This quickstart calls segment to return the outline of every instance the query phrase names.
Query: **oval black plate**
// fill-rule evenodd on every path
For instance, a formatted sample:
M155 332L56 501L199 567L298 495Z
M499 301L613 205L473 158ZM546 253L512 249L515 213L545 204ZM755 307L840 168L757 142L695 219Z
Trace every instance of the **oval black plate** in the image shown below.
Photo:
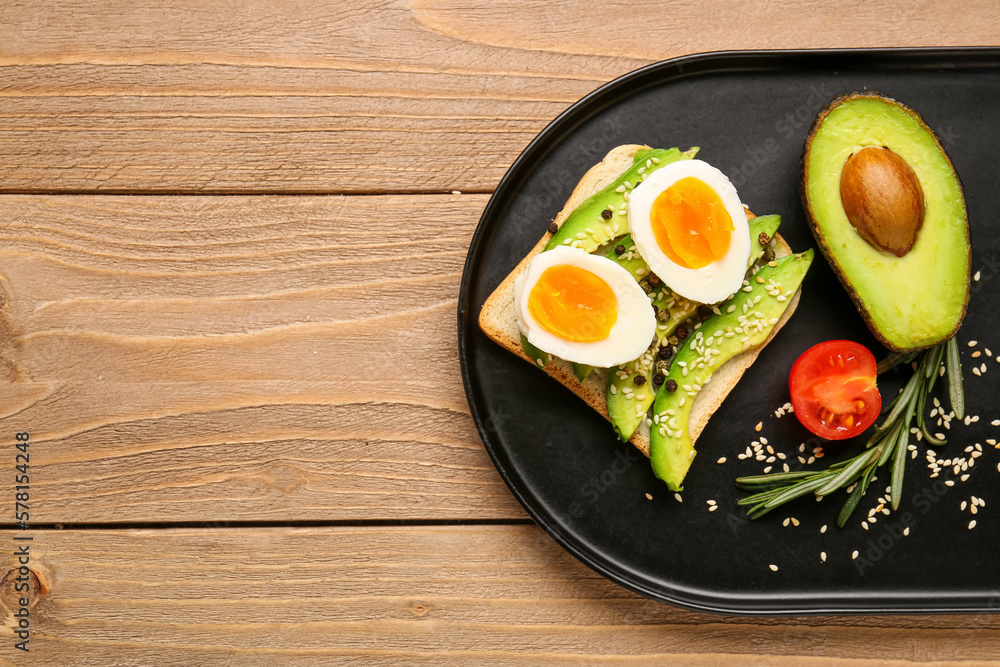
M876 612L992 611L1000 605L1000 573L993 549L1000 536L1000 495L997 491L999 452L985 442L1000 435L989 423L1000 415L1000 367L995 356L972 359L967 340L1000 352L1000 321L994 280L1000 267L995 211L1000 207L995 182L1000 163L1000 49L934 50L732 52L684 57L652 65L615 80L576 103L544 129L510 168L484 211L467 258L459 303L459 346L463 379L472 414L489 455L514 495L553 538L584 563L627 588L656 599L703 611L761 614ZM752 523L744 517L733 482L740 475L759 474L766 463L736 458L750 442L763 436L790 466L800 468L798 446L810 437L793 416L776 418L773 411L788 400L786 373L799 354L814 343L834 338L854 338L883 355L823 259L818 257L806 281L800 309L716 413L698 442L699 451L680 504L652 474L646 459L615 439L611 426L558 383L488 340L478 329L477 319L484 300L543 234L582 174L611 148L625 143L702 148L699 156L728 174L753 212L782 214L782 234L797 252L815 244L805 223L798 192L800 157L808 126L820 108L839 93L874 89L917 109L940 137L965 185L972 231L973 271L980 273L961 334L969 413L981 418L970 426L955 423L939 456L958 457L977 442L984 450L964 483L951 470L932 480L922 452L908 463L902 507L863 530L861 521L877 500L870 494L845 530L833 526L842 498L800 501ZM974 494L988 503L975 518L959 505ZM826 463L858 448L859 443L828 446ZM884 396L895 392L892 377L881 380ZM989 372L974 377L971 367L985 362ZM707 500L714 500L720 509L709 513ZM889 483L887 471L873 488Z

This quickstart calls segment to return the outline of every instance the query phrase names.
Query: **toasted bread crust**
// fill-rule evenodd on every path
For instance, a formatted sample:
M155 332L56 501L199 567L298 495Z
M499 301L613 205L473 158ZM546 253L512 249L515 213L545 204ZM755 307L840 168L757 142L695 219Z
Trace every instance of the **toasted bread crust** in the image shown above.
M506 349L533 365L537 365L522 349L519 330L516 321L513 294L513 282L520 273L525 270L533 257L543 250L551 235L547 232L487 299L479 315L479 325L486 335ZM692 405L689 426L691 441L695 442L712 415L762 350L773 338L797 307L800 294L796 292L782 316L763 345L737 355L721 366L713 375L712 381L701 390ZM554 221L560 227L570 213L588 198L602 189L632 165L635 152L647 146L633 145L620 146L610 151L601 162L589 169L579 182ZM584 382L580 382L575 375L571 363L553 357L543 370L572 391L606 419L608 419L605 394L607 370L598 368L593 370ZM645 455L649 457L649 429L642 425L629 441ZM777 256L791 255L791 250L778 234L775 238Z

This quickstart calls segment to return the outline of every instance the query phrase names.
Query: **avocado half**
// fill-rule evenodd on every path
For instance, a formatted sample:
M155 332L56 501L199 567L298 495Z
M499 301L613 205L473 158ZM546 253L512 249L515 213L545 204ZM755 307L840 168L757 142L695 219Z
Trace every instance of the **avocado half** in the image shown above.
M928 347L952 337L961 325L969 298L971 263L968 220L963 190L954 168L936 136L916 112L890 98L869 92L839 96L820 112L810 130L804 149L801 194L808 221L820 248L874 335L891 350L906 351ZM911 168L922 191L921 217L911 246L897 251L879 247L854 219L849 219L841 192L845 163L867 146L891 150Z

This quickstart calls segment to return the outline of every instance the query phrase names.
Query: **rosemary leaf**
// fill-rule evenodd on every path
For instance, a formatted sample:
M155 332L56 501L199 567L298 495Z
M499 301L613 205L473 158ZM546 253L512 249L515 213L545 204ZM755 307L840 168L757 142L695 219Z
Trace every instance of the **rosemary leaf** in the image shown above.
M870 462L873 457L872 455L879 453L879 449L871 449L856 457L850 464L845 467L831 480L825 485L817 491L818 495L825 496L848 484L855 479L862 469Z
M794 471L755 476L740 477L736 480L736 484L741 488L748 490L753 490L758 487L771 487L781 485L787 482L796 481L820 474L816 471Z
M901 424L901 432L897 443L891 478L891 502L893 510L898 510L901 497L902 497L902 486L905 469L905 464L908 451L909 432L908 427L912 420L914 412L915 406L911 403L907 411L905 419Z
M772 508L794 499L802 496L817 489L826 481L825 477L804 481L792 486L782 493L778 494L770 500L765 503L765 507Z
M947 344L947 372L949 383L949 395L952 409L959 420L963 419L965 415L964 394L962 382L962 373L957 340L954 336Z
M849 496L837 518L837 526L842 529L853 512L861 499L864 496L878 466L869 466L862 477Z

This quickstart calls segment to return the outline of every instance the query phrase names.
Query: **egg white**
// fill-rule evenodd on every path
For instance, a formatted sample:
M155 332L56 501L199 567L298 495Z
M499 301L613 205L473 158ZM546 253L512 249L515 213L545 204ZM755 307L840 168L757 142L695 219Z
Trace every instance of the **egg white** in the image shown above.
M674 292L690 300L707 304L721 302L741 288L747 268L751 244L749 228L745 211L734 186L721 171L701 160L682 160L667 165L651 174L648 178L633 189L629 197L628 216L630 232L639 253L658 277ZM733 222L734 230L731 234L729 250L723 257L699 269L691 269L679 265L666 256L658 245L651 226L650 215L654 201L662 192L685 177L694 177L704 182L717 193Z
M632 361L644 353L651 343L656 329L656 319L649 299L630 272L610 259L567 246L560 246L535 256L524 271L514 281L515 312L518 326L531 344L546 352L568 361L604 368ZM590 271L606 282L612 289L617 299L618 317L607 337L599 341L587 342L568 341L544 329L532 316L528 306L529 297L532 289L543 272L550 267L565 264L571 265Z

